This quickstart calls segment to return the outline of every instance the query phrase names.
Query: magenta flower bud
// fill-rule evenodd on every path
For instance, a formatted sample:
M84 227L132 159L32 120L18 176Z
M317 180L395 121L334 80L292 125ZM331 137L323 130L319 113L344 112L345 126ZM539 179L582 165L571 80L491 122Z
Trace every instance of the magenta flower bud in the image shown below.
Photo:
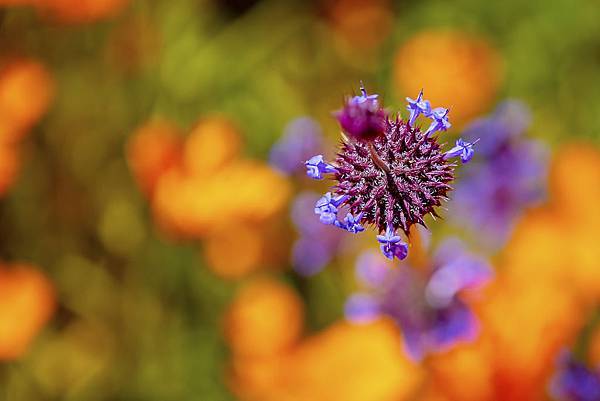
M352 138L361 141L370 141L379 136L385 132L387 116L384 110L380 105L376 94L368 95L364 87L361 87L362 94L348 99L343 108L335 114L340 124L343 131Z

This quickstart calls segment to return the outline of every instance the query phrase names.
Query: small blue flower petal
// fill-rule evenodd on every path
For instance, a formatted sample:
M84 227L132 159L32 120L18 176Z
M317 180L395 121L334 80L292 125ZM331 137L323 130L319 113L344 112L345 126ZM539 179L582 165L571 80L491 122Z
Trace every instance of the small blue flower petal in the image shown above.
M429 100L422 100L423 94L423 90L421 90L416 100L408 97L406 99L408 103L407 108L410 112L409 123L412 127L416 119L421 113L427 117L431 114L431 106Z
M439 107L434 109L426 116L432 119L432 123L431 124L425 133L425 135L430 135L437 131L445 131L451 127L448 117L449 109Z
M362 213L361 213L355 217L350 213L348 213L342 222L336 220L334 224L338 227L348 231L355 234L364 231L364 227L359 223L362 218Z
M389 259L397 258L402 261L407 256L408 252L408 246L405 242L401 241L400 236L396 235L394 228L388 224L385 235L377 235L377 239L380 244L380 248L385 257Z
M337 214L338 210L330 192L328 192L316 202L314 210L315 214L319 215L319 218L322 223L330 225L335 223L337 220Z
M451 158L455 157L460 156L462 163L466 163L470 161L474 154L473 146L480 140L478 139L473 142L466 142L460 137L456 142L455 146L445 153L445 158Z
M311 158L304 163L307 169L307 174L310 178L317 179L322 179L324 174L337 172L337 169L332 165L325 162L322 155L316 155Z

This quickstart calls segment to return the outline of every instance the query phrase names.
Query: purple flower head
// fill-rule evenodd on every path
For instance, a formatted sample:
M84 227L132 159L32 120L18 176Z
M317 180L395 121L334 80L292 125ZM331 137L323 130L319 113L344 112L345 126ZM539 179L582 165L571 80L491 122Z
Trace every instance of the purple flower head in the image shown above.
M432 111L430 102L427 100L423 100L423 90L421 90L416 100L408 97L406 99L408 103L407 108L410 112L409 120L408 121L409 125L413 126L418 116L422 114L427 117L431 116Z
M490 118L480 120L465 131L465 138L481 138L478 145L478 156L473 161L477 167L467 171L457 183L449 213L452 220L477 234L477 239L491 248L500 247L506 241L517 219L526 208L540 201L543 197L546 178L547 150L540 142L527 139L521 136L521 131L527 124L526 112L519 103L513 102L502 105ZM469 139L465 139L466 143L475 143Z
M298 171L300 167L300 163L313 155L322 151L323 145L323 137L321 128L317 122L310 118L306 117L301 117L293 120L285 127L283 135L273 146L270 153L270 164L282 172L288 174L292 174Z
M455 157L460 156L462 163L466 163L470 161L474 154L473 146L480 140L478 139L473 142L465 142L461 137L456 141L456 145L451 149L445 153L446 158L451 158Z
M408 245L401 240L400 236L396 235L395 231L391 225L388 225L386 230L385 235L377 235L377 239L380 244L380 248L385 257L393 260L394 256L400 260L406 258L408 251Z
M550 391L553 397L559 401L596 401L600 400L600 369L593 370L580 361L576 360L570 352L564 351L559 357L557 365L557 371L550 384Z
M454 165L431 132L448 129L448 108L431 109L421 92L416 100L409 99L409 109L417 108L426 116L433 119L434 123L426 133L397 116L394 120L386 119L383 133L367 141L354 137L348 138L344 137L334 164L326 163L320 155L312 158L306 163L310 177L321 178L323 173L331 172L336 182L333 190L340 202L332 206L328 201L333 197L326 198L314 209L323 223L334 225L354 233L361 231L369 224L379 233L380 248L386 257L403 259L406 255L408 247L395 232L401 229L407 237L412 225L417 224L425 226L424 215L438 216L435 209L448 199L447 194L452 188L449 184L454 178ZM368 95L362 87L363 96L355 96L347 102L347 106L379 110L376 95ZM345 207L349 214L343 222L337 219L339 206ZM463 144L461 151L471 158L472 144Z
M366 289L349 298L344 311L348 319L355 322L365 322L380 316L386 316L394 320L401 330L408 355L418 361L427 353L444 351L458 342L474 340L478 333L478 322L468 305L460 297L464 291L476 289L491 279L492 271L487 262L466 251L460 242L448 241L441 245L429 269L424 272L402 265L396 268L389 266L381 256L370 252L362 255L357 261L356 271L357 277ZM450 258L441 263L437 261L444 254Z
M311 178L319 180L323 178L323 174L334 173L337 171L335 167L325 162L322 155L315 155L305 162L305 165L307 169L307 175Z
M378 95L368 95L364 87L361 85L361 95L349 98L343 108L335 114L344 132L354 139L369 141L383 134L385 130L387 115L379 103L378 99Z

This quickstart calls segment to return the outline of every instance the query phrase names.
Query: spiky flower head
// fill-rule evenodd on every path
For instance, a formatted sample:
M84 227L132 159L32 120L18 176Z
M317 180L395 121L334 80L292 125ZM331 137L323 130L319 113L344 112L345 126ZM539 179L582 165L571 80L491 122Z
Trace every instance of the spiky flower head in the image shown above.
M305 162L310 177L321 179L323 174L332 174L337 183L333 187L333 194L329 193L319 200L315 210L324 224L332 224L354 233L359 233L366 224L374 227L379 234L378 239L382 251L386 257L403 259L407 253L407 246L395 232L401 229L408 237L411 226L418 223L425 226L424 215L438 216L435 209L446 201L456 164L450 159L460 156L464 163L472 157L474 143L458 142L456 146L448 151L443 151L435 133L446 130L450 125L448 118L448 109L442 108L431 109L429 101L422 99L422 91L416 100L408 99L411 115L408 121L403 120L398 113L393 119L385 115L376 95L368 95L365 89L361 87L362 95L350 98L338 116L342 129L348 136L342 134L342 143L334 163L325 162L320 154ZM419 113L433 121L424 133L414 124ZM378 126L371 121L382 114L383 118L380 133L364 128ZM337 216L339 210L344 210L346 217L341 223ZM363 127L355 130L348 127Z

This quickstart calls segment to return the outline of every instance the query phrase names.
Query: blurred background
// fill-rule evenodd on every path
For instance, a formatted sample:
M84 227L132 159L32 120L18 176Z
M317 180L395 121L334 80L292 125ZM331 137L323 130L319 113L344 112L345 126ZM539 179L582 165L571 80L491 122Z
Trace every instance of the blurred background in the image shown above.
M597 241L600 224L600 6L593 0L529 2L345 0L280 1L270 0L0 0L0 400L156 400L357 401L600 400L600 314L600 248ZM472 163L458 167L454 193L440 221L426 220L432 233L416 232L409 260L384 264L372 231L355 237L320 225L311 208L330 184L306 179L302 162L314 154L334 155L340 132L331 112L340 108L345 97L358 93L360 81L392 111L407 116L405 97L415 98L422 87L434 106L449 107L452 127L441 140L451 145L458 136L480 140ZM492 272L484 285L452 299L473 314L467 330L443 325L446 309L426 303L419 289L429 281L446 241L457 241ZM348 322L349 298L379 289L369 288L355 274L382 263L388 273L416 271L406 295L392 300L399 311L365 322ZM568 370L570 357L590 371L588 376ZM443 326L444 342L431 338Z

